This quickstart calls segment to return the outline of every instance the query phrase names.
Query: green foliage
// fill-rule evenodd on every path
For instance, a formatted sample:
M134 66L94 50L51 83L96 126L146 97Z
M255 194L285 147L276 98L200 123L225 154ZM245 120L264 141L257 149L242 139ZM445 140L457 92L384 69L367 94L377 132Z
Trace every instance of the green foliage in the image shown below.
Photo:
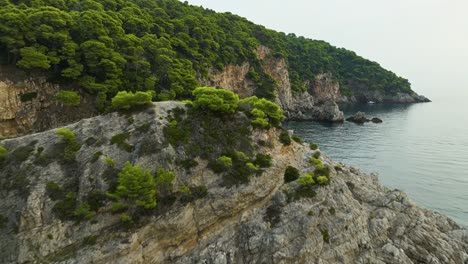
M308 212L309 217L310 216L314 216L315 214L316 213L312 210Z
M8 151L5 147L1 146L0 147L0 161L1 161L8 155Z
M74 215L78 220L82 220L86 219L88 220L92 218L96 215L96 212L95 212L91 210L91 206L86 202L82 202L74 211Z
M350 51L334 47L323 41L317 41L269 30L230 13L220 13L174 0L157 1L143 0L120 1L7 1L0 6L0 57L7 63L29 70L44 70L54 80L78 83L90 92L104 98L110 98L120 91L155 91L159 100L182 99L189 98L193 89L197 86L197 79L206 79L211 69L221 70L226 65L248 62L253 66L248 76L257 86L255 93L259 97L273 99L277 83L263 69L255 51L261 44L272 49L266 58L281 57L286 59L293 91L297 94L306 90L304 81L313 81L319 73L330 72L341 84L343 94L350 94L361 87L393 93L398 92L411 92L409 82L382 68L376 63L367 60Z
M316 151L313 155L314 158L317 159L318 159L321 155L320 151Z
M302 142L303 142L301 138L295 135L294 135L290 138L296 142L300 144L302 144Z
M290 145L291 143L291 139L288 132L287 131L283 131L283 133L282 131L279 137L279 140L282 144L286 145Z
M119 91L116 96L112 98L112 107L117 108L115 109L127 110L138 107L151 104L152 98L154 93L150 91L146 92L137 91L136 93L124 91Z
M121 149L128 152L132 152L133 150L133 146L127 143L126 140L130 137L130 133L126 132L118 134L117 134L112 137L111 140L111 145L115 144Z
M115 165L115 161L111 158L107 156L106 155L105 160L106 165L108 165L110 167L114 167Z
M129 227L133 226L135 223L133 219L129 214L123 213L120 215L120 219L124 225L124 226L128 228Z
M313 150L317 150L318 149L318 145L313 143L310 144L310 149Z
M68 192L65 196L65 198L56 203L54 207L53 206L53 211L57 214L60 219L64 220L69 219L73 219L75 216L75 211L77 204L77 194L73 192Z
M81 149L81 145L78 142L75 133L71 130L67 128L61 128L56 131L56 134L63 137L63 142L65 143L65 147L63 155L63 160L66 162L71 162L75 161L76 152L77 152Z
M77 92L71 91L60 90L55 96L56 100L57 100L67 106L77 106L80 104L81 100L81 99Z
M145 170L138 166L133 166L128 162L126 162L125 166L118 175L118 185L115 193L109 194L110 197L120 200L125 200L131 206L142 207L146 209L156 208L155 185L154 179L151 175L149 171Z
M320 185L324 185L328 184L329 180L328 182L328 177L323 175L322 176L318 176L317 179L317 183Z
M239 105L240 109L247 113L247 114L251 119L252 125L262 128L268 128L270 125L274 127L278 127L281 125L281 121L285 118L283 112L277 104L264 98L259 99L258 97L252 96L239 101Z
M63 188L59 186L56 182L51 181L46 183L46 189L48 196L52 199L50 200L55 201L63 198L65 193L64 192Z
M329 239L330 239L329 235L328 230L324 229L320 229L320 231L322 235L323 241L327 243L329 243Z
M28 145L24 146L21 146L15 149L12 153L12 154L15 158L17 160L21 162L26 161L29 157L31 153L35 150L35 147L32 145Z
M260 168L266 168L271 167L272 163L272 158L270 155L258 154L257 154L255 159L253 163Z
M85 237L83 240L83 244L89 246L95 245L98 237L97 235L92 235Z
M174 172L173 171L169 171L163 168L159 168L157 171L156 176L154 181L156 186L158 190L158 192L166 194L172 192L173 188L173 181L175 180L176 176Z
M334 168L337 172L343 171L343 167L342 166L338 164L339 165L335 165Z
M200 87L195 89L192 93L195 98L193 102L193 106L198 109L209 111L216 113L225 114L232 114L236 112L237 106L239 102L239 96L230 91L222 89L218 89L210 87Z
M286 183L294 181L299 178L300 174L298 169L292 166L288 166L285 171L284 175L284 179L285 183Z
M20 56L23 58L17 62L16 65L21 68L26 69L32 69L36 68L41 69L49 69L51 65L49 60L46 54L45 55L43 49L39 50L34 47L26 47L20 49Z
M315 180L313 179L314 175L314 174L312 171L311 173L305 174L300 177L299 176L298 183L301 187L309 187L314 185L315 184Z

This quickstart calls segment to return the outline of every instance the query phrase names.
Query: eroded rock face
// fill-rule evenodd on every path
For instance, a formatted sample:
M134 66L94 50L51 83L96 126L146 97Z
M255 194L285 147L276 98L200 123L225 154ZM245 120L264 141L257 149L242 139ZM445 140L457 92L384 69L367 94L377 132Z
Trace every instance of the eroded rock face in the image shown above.
M59 90L59 86L48 82L44 77L27 76L22 72L7 66L0 66L0 137L13 137L35 132L41 131L76 121L82 118L93 116L97 112L95 108L96 103L94 98L84 93L81 94L81 105L77 107L64 106L53 99L55 95Z
M341 97L339 89L339 84L333 80L331 74L318 74L315 80L306 82L306 85L309 89L301 94L293 94L291 87L287 65L285 59L280 57L274 57L270 55L271 51L268 47L263 46L259 46L256 52L259 59L263 61L262 66L264 71L274 79L278 85L276 92L276 102L284 111L287 118L291 120L311 120L329 122L342 122L344 119L343 115L336 103ZM205 84L220 87L231 90L239 94L242 99L255 94L255 84L246 76L252 67L248 62L241 65L227 65L223 71L217 73L213 72L209 80L201 81Z
M54 130L0 142L12 152L20 146L33 146L29 155L21 162L8 163L0 172L1 183L5 185L4 179L9 179L18 184L3 186L0 195L0 212L9 217L5 228L1 229L0 244L0 263L32 263L36 262L71 263L380 263L466 263L468 259L468 232L447 217L419 207L400 191L388 189L380 185L376 176L362 173L358 169L339 164L322 155L321 160L330 170L331 182L329 186L316 187L316 197L295 199L294 194L298 189L298 182L284 183L284 172L287 166L295 166L303 174L315 170L308 159L315 152L295 142L286 147L277 141L281 130L253 131L252 142L265 142L259 152L273 156L272 166L259 175L251 178L250 182L229 187L223 184L223 177L208 170L206 161L198 159L198 165L188 170L175 163L176 159L184 159L184 152L168 144L164 130L176 108L185 108L184 104L173 102L156 103L152 108L129 116L116 113L83 120L67 127L73 130L82 146L76 155L76 163L68 164L57 162L43 163L38 157L50 155L61 143ZM106 191L109 187L105 172L110 168L104 156L113 158L117 170L127 160L153 172L160 166L176 172L175 189L182 185L205 185L209 195L187 203L176 202L167 208L160 202L161 209L145 219L139 227L128 230L120 226L119 216L111 213L108 205L100 209L92 221L61 221L52 210L54 204L46 190L47 183L51 181L76 189L80 201L92 190ZM133 146L130 153L109 142L114 135L124 132L130 133L127 143ZM93 159L100 150L104 154ZM12 178L10 172L19 174ZM148 130L141 130L143 124Z

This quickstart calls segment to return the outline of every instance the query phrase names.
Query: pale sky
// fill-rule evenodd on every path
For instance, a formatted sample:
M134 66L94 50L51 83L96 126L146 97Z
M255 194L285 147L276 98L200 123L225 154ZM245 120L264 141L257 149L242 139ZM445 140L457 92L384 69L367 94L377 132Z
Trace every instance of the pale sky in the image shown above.
M190 4L225 12L230 12L245 17L254 22L275 30L327 41L333 45L351 50L364 57L380 63L384 67L411 81L414 90L434 100L448 100L452 98L468 99L468 0L322 0L238 0L234 1L210 0L188 0Z

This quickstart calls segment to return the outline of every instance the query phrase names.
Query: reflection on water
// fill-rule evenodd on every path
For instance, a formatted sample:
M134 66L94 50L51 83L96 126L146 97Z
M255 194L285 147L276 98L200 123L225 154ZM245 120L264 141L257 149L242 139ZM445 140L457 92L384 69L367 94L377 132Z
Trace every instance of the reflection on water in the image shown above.
M464 105L444 103L405 104L377 104L347 105L341 107L347 117L358 111L366 112L368 118L379 117L385 121L381 124L367 123L363 125L358 125L348 122L341 124L323 124L312 122L288 122L286 126L308 142L317 143L323 152L338 161L359 167L368 172L378 172L381 180L386 186L401 189L407 192L414 200L420 204L450 216L462 224L468 225L468 124L464 121L468 108Z

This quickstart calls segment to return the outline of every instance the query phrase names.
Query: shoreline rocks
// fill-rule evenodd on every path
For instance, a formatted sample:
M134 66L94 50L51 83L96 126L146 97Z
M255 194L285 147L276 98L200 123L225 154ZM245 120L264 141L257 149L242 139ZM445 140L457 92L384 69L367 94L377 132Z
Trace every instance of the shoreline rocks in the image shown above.
M366 114L363 112L361 112L359 111L352 116L347 118L346 121L353 122L357 124L363 124L368 122L377 123L382 123L383 121L382 119L375 117L371 119L367 118Z

